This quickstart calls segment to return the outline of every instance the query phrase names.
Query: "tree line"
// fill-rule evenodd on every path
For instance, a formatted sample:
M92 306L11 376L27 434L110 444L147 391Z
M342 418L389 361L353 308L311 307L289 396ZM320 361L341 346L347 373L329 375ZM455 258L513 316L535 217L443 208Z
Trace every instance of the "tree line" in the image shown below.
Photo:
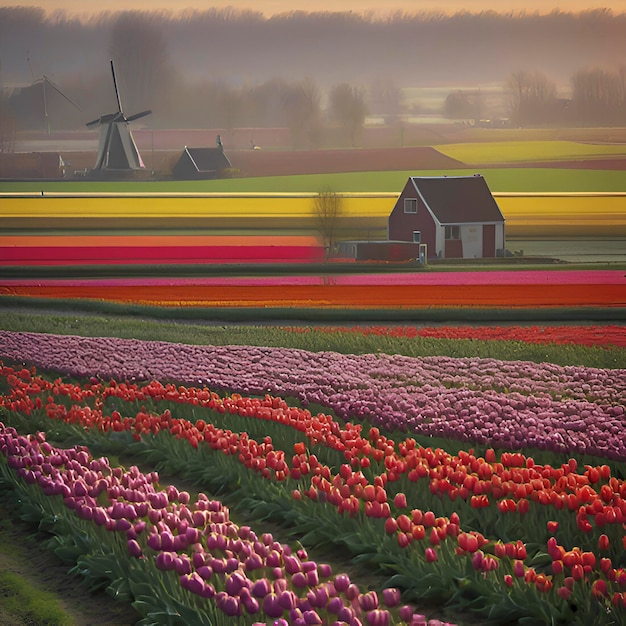
M390 121L411 113L402 97L404 88L437 84L501 83L500 113L516 125L577 124L624 124L624 66L614 67L615 59L626 58L626 13L617 15L607 10L572 13L528 14L468 13L392 13L384 19L352 13L311 13L295 11L268 18L254 11L210 9L206 11L104 13L82 21L62 13L47 17L43 9L0 7L0 82L3 98L0 133L14 115L16 128L42 128L43 113L41 75L47 72L81 108L80 114L52 89L44 95L53 129L82 128L85 122L117 108L107 60L114 59L125 111L130 114L149 108L155 113L148 123L155 128L289 127L294 145L315 147L324 128L330 125L345 135L345 143L355 145L366 115L379 115ZM452 119L479 119L493 114L478 88L453 89L436 112ZM20 62L22 67L22 89L10 88ZM570 83L568 93L559 95L556 84ZM53 74L40 59L45 58L55 69ZM510 72L511 67L542 68Z

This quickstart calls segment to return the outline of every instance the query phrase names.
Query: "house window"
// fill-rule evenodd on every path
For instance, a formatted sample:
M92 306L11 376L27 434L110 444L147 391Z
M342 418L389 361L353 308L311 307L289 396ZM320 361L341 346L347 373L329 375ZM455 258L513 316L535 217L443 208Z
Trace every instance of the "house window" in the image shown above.
M457 224L456 226L445 226L445 240L460 240L460 228Z
M413 242L416 243L421 243L421 231L413 231Z
M415 198L405 198L404 201L404 213L409 213L416 214L417 212L417 199Z

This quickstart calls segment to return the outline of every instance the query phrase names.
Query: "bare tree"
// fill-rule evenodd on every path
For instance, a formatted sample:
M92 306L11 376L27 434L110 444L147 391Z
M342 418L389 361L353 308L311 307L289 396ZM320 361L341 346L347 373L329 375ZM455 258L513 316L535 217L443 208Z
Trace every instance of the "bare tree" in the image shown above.
M615 74L599 68L580 70L572 77L573 104L580 121L588 123L597 123L602 125L614 123L623 123L626 118L625 101L626 67L621 66Z
M508 82L511 98L511 118L514 124L521 126L546 123L554 121L558 111L558 102L555 83L538 71L532 73L522 70L518 70L510 75Z
M369 109L373 114L382 115L387 123L392 123L396 121L402 109L401 96L401 90L392 78L385 77L375 79L370 86L369 91Z
M158 102L166 91L170 72L167 43L156 16L138 12L122 12L111 27L109 50L117 71L120 88L123 92L123 106L129 110L147 108L158 109Z
M318 193L313 202L313 219L318 239L325 249L325 258L327 261L333 251L337 239L337 235L339 228L339 224L344 212L342 197L335 192L330 190L325 190Z
M335 119L347 132L349 136L351 147L355 146L358 132L362 129L367 112L367 108L363 91L361 88L352 86L346 83L341 83L332 87L329 94L329 110L331 117Z
M317 85L308 78L303 81L292 85L284 85L281 96L282 106L291 135L293 148L305 145L312 147L317 147L321 125L320 120L320 94Z
M15 148L16 130L16 122L12 112L5 99L3 97L0 101L0 153L13 153Z

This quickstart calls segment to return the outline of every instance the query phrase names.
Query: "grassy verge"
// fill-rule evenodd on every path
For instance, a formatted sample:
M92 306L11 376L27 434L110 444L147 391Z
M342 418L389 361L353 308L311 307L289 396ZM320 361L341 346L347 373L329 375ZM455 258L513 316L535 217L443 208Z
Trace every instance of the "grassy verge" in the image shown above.
M0 330L21 331L88 336L104 336L205 345L256 345L358 354L382 352L410 356L447 355L457 357L480 357L507 360L525 360L569 365L573 364L591 367L612 368L626 367L626 349L549 344L543 345L512 341L485 341L440 339L420 337L411 338L340 333L331 334L322 332L295 333L281 327L291 324L288 310L284 312L285 317L270 319L263 325L261 317L253 318L254 311L248 311L249 319L222 324L200 319L171 319L173 312L168 310L169 320L137 315L139 307L130 312L120 307L116 310L83 312L73 310L46 312L3 310L0 322ZM368 324L368 320L356 317L354 313L346 311L347 317L342 320L331 320L349 326ZM330 322L318 316L310 321L312 327ZM417 323L413 320L405 320L406 324ZM475 321L486 322L484 317ZM395 319L387 322L397 323Z
M31 624L57 626L70 626L74 623L72 619L61 607L55 595L38 589L30 585L26 579L12 572L6 571L0 571L0 618L4 624Z

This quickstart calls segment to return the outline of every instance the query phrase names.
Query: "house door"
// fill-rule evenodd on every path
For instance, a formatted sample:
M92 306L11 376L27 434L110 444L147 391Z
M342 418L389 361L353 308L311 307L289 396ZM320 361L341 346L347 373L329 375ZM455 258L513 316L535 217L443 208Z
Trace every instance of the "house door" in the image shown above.
M495 240L496 228L495 224L484 224L483 226L482 257L495 257Z

